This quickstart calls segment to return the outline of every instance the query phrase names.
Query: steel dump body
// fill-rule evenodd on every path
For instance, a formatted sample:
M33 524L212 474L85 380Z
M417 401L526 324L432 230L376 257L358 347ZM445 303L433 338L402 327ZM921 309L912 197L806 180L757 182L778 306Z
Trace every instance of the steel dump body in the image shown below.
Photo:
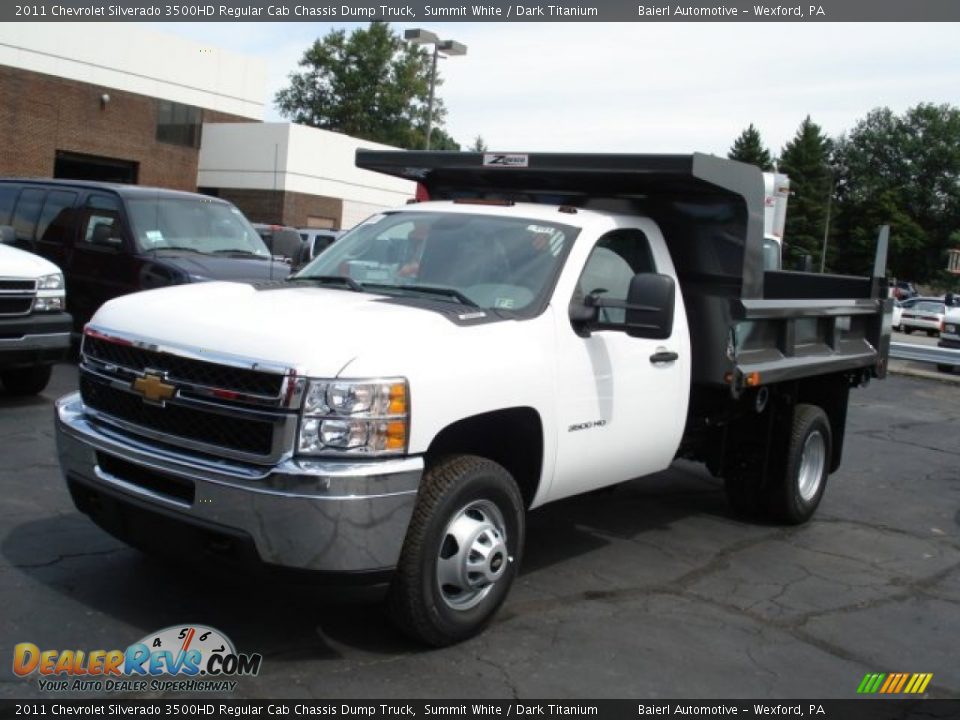
M614 211L652 218L660 226L676 267L691 330L693 350L692 381L695 385L728 385L736 396L745 387L858 369L877 377L885 376L890 337L889 302L885 296L886 235L882 235L872 278L763 270L764 180L761 171L753 166L708 155L638 155L542 153L520 154L376 151L357 150L357 167L418 181L432 199L483 198L535 202Z

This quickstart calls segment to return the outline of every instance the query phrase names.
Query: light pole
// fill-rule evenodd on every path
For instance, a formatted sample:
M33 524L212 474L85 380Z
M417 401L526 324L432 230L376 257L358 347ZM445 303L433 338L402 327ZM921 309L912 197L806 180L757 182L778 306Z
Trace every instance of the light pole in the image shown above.
M441 41L435 33L419 28L405 30L404 39L415 44L432 45L433 47L428 107L427 127L425 149L429 150L430 146L433 127L433 111L438 57L441 57L440 52L443 57L466 55L468 46L453 40L445 40Z

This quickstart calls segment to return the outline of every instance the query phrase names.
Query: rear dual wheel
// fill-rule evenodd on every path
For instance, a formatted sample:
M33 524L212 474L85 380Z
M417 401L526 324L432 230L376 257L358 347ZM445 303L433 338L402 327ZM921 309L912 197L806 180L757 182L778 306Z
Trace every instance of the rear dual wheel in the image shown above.
M505 469L490 460L473 456L454 456L437 461L425 474L388 599L388 612L400 630L420 641L438 647L462 641L480 632L493 616L505 599L517 573L524 540L524 503L515 482Z
M732 507L738 514L789 524L800 524L810 519L821 502L825 489L832 451L832 436L829 420L821 408L806 403L795 406L785 456L771 460L768 476L764 479L756 465L739 471L733 470L725 480L725 488Z

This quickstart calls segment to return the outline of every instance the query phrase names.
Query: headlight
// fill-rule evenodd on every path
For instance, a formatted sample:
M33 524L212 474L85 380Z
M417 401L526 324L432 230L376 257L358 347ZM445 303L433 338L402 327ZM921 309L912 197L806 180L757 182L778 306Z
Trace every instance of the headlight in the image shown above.
M39 290L62 290L64 287L64 279L62 273L55 273L39 277L38 279L37 288Z
M64 308L64 299L62 295L61 296L45 297L37 297L34 304L34 312L47 312L62 311Z
M409 394L407 382L401 378L368 381L310 380L305 394L298 440L298 453L306 455L385 455L405 453L407 448L409 420Z

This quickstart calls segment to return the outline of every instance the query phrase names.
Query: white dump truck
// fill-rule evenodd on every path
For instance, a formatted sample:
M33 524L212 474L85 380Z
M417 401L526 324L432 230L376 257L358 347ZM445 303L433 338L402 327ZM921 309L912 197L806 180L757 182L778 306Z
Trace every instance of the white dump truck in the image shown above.
M476 634L501 606L521 565L527 509L661 471L678 457L702 461L721 479L737 512L788 524L810 519L841 459L849 389L885 374L890 331L884 272L886 240L882 235L873 277L847 277L764 270L764 180L758 168L706 155L620 155L358 152L358 166L418 181L433 199L378 214L352 230L288 281L251 284L221 281L145 292L107 302L85 328L77 391L57 405L59 458L75 504L104 528L135 546L173 548L197 558L312 571L327 581L381 586L398 627L428 644L445 645Z

